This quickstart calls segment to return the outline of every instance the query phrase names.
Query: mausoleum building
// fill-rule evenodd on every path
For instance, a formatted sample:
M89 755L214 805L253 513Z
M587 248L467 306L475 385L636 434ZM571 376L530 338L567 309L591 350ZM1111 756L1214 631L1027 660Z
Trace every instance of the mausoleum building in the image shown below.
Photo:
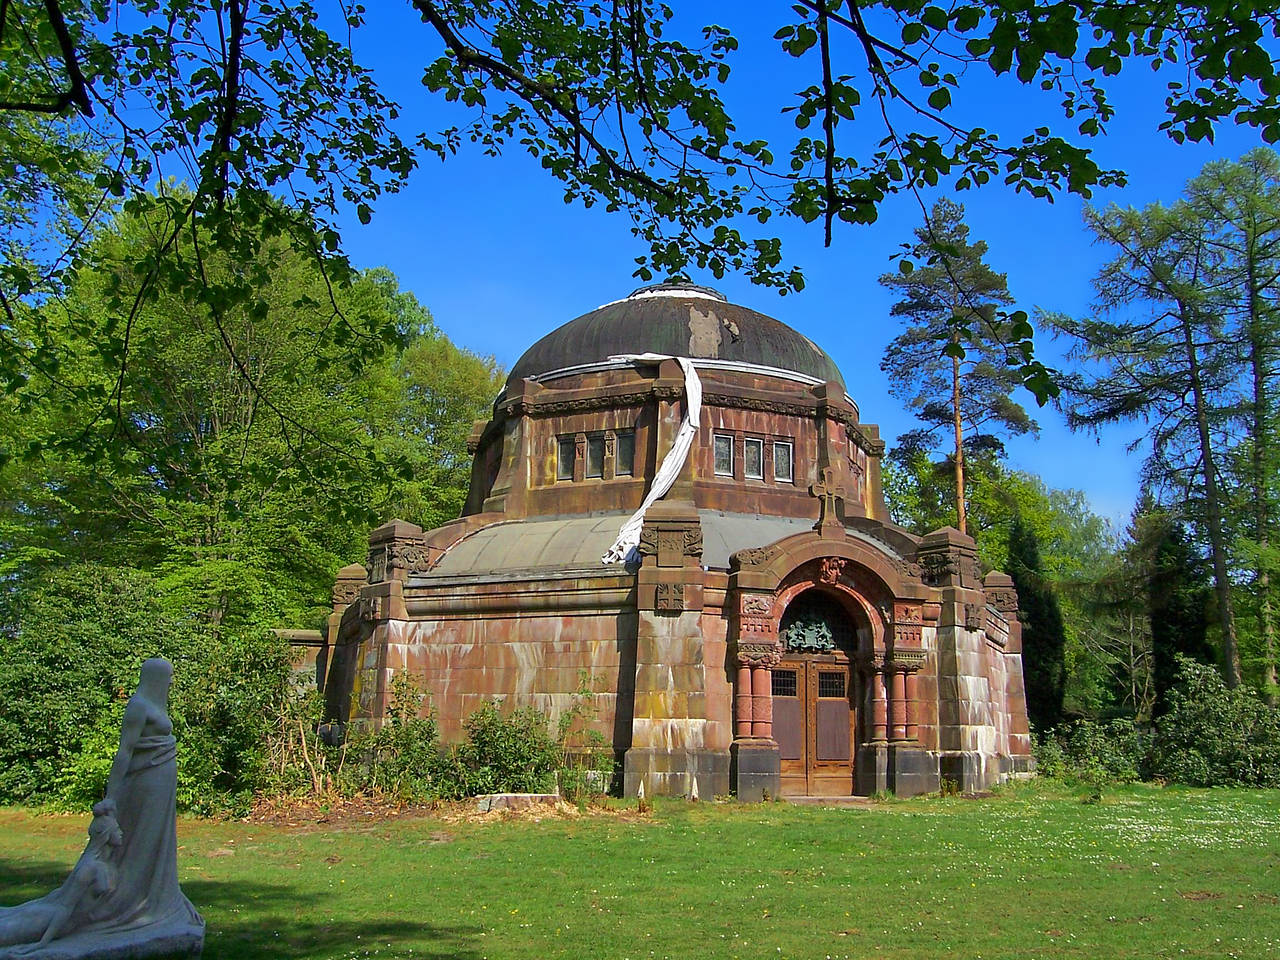
M433 531L395 520L372 532L367 566L344 569L335 588L325 695L330 719L339 724L382 718L397 674L407 672L427 691L444 740L461 739L464 719L492 697L554 713L570 706L584 676L591 679L599 728L615 750L627 794L686 794L695 782L700 796L912 794L938 789L944 779L966 790L982 789L1031 766L1016 598L1008 576L981 573L973 540L948 527L918 538L889 522L882 491L878 429L864 421L835 364L823 350L786 325L700 286L666 284L644 288L568 322L532 345L516 363L488 421L473 430L474 473L463 517Z

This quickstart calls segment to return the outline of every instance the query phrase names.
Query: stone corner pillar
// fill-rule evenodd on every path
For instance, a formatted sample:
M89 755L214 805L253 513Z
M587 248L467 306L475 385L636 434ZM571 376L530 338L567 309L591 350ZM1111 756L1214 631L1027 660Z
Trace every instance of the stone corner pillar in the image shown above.
M735 737L731 749L731 780L734 793L740 802L757 802L778 797L781 789L780 750L772 735L772 670L779 662L782 650L777 633L777 616L772 592L760 590L744 590L735 586L725 600L730 619L730 636L736 670L735 693Z
M647 513L640 540L641 566L637 574L637 634L635 686L631 744L623 757L624 795L634 796L643 782L646 795L687 795L695 778L700 796L708 798L729 793L729 752L708 747L707 669L719 666L705 663L701 621L703 604L702 533L696 509L689 501L656 502Z

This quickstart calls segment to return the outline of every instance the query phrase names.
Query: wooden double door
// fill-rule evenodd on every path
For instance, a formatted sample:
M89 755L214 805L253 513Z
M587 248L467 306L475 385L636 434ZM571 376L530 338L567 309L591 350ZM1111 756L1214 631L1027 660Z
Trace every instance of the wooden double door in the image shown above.
M772 673L773 735L780 748L781 772L781 792L785 795L849 796L853 793L855 752L857 740L856 673L845 655L838 653L830 655L816 654L792 655L782 660Z

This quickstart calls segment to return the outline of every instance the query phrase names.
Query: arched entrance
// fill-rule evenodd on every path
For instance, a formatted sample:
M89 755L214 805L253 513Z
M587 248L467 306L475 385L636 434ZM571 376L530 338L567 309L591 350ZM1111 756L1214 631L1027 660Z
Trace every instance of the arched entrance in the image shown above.
M856 650L857 634L855 623L844 603L832 593L817 587L800 592L787 606L778 625L782 659L772 672L773 736L779 746L781 792L785 795L851 795L854 782L854 758L858 739Z

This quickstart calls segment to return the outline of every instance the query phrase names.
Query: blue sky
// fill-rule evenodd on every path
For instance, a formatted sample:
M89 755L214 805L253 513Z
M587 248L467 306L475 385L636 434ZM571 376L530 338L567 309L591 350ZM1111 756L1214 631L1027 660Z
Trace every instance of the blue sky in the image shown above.
M456 342L510 367L530 343L564 322L635 289L633 257L646 252L623 217L564 204L561 186L516 147L495 160L466 147L444 163L426 157L407 189L380 202L371 225L343 222L346 249L359 267L389 266L432 312L439 326ZM915 423L890 393L878 365L885 346L900 330L888 313L893 297L876 282L921 218L917 199L905 195L886 202L875 225L838 229L831 249L822 247L821 226L774 222L787 258L805 268L805 291L783 297L736 276L693 275L738 302L783 320L825 348L837 362L866 422L878 423L888 442ZM1005 273L1020 307L1082 313L1089 309L1092 276L1107 254L1092 245L1081 224L1082 199L1063 195L1051 204L995 185L960 194L974 238L988 242L990 266ZM1221 129L1216 144L1176 145L1159 132L1166 76L1136 65L1113 84L1118 114L1107 136L1094 141L1099 165L1126 169L1129 186L1097 192L1092 202L1134 205L1176 200L1185 182L1210 160L1236 157L1262 142L1252 129ZM1055 410L1040 410L1041 437L1016 439L1007 444L1011 465L1037 473L1051 486L1082 489L1098 513L1123 525L1135 499L1142 456L1125 448L1146 433L1141 425L1111 430L1097 438L1068 432ZM779 53L771 34L788 18L787 5L748 4L730 13L709 7L705 22L724 22L742 42L726 99L742 133L790 127L777 113L793 92L812 81L812 65L798 64ZM467 121L465 110L437 99L420 84L422 68L437 52L426 29L402 6L371 4L370 21L354 38L357 56L404 109L402 129L434 131ZM1066 131L1065 121L1040 94L977 76L965 79L957 98L957 117L1011 134L1041 123ZM1063 345L1039 336L1038 353L1047 364L1060 365ZM682 25L701 25L695 8ZM1018 399L1034 407L1029 393Z

